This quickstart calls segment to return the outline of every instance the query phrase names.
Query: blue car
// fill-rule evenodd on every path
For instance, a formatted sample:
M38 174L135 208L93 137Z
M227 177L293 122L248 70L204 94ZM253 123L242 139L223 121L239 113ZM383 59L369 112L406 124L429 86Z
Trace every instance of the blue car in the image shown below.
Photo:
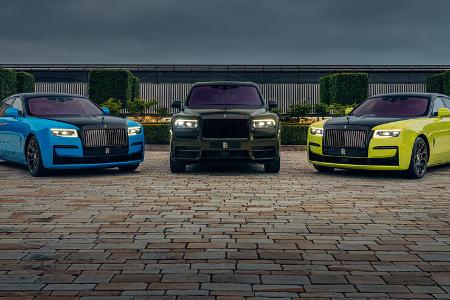
M0 107L0 159L28 166L29 171L32 176L42 176L50 169L116 168L128 172L136 170L144 158L144 137L142 125L133 121L116 117L108 116L109 112L107 108L100 108L88 99L79 95L48 93L29 93L14 95L2 101Z

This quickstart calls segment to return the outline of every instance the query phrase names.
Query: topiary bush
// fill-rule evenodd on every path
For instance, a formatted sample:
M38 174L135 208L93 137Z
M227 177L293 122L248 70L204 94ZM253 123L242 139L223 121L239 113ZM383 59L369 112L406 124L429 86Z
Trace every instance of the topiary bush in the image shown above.
M35 91L35 79L33 75L29 73L25 72L17 72L16 75L16 93L30 93Z
M122 104L120 100L111 98L101 104L101 107L107 107L110 111L110 115L115 116L120 116L121 114L120 112L122 108Z
M0 100L2 100L16 93L16 73L14 70L8 69L0 69Z
M135 76L132 76L131 79L131 99L133 100L139 98L140 98L140 83L139 79Z
M132 73L126 70L114 69L97 69L89 72L89 81L88 86L90 99L99 104L100 104L111 98L121 100L122 106L126 106L128 101L132 100Z
M443 78L443 94L450 95L450 71L448 71L444 73Z
M426 81L426 91L430 93L439 93L443 94L444 92L444 73L439 74L433 75L428 77Z
M320 77L320 99L321 103L328 104L332 103L331 102L330 93L330 76Z
M283 124L282 122L281 127L281 143L284 145L306 145L307 141L307 137L308 131L309 126L305 125L301 125Z
M158 105L159 102L156 100L146 100L139 98L135 98L137 99L131 100L129 101L127 105L128 112L130 115L137 116L144 116L147 110L152 107Z
M368 73L339 73L331 75L329 81L330 101L331 103L346 104L360 103L368 97Z
M149 144L169 144L170 140L170 124L145 124L144 127L145 142Z
M288 113L290 117L297 118L303 118L311 114L312 108L313 107L309 104L294 104L290 106L289 109Z

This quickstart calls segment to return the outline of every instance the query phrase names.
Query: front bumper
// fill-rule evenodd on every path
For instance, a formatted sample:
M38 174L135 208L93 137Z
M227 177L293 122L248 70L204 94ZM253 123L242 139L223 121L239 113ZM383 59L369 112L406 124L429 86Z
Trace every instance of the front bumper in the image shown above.
M271 138L258 136L256 139L252 134L252 138L248 139L204 139L196 137L194 138L177 138L171 132L171 157L176 160L184 161L186 163L215 162L249 162L262 163L271 161L279 158L280 143L278 130L273 133Z
M44 166L49 169L72 169L95 168L111 168L120 166L140 164L144 159L144 134L128 136L128 146L120 148L112 147L106 151L104 148L92 149L87 149L83 148L82 141L78 138L50 137L48 146L41 150Z
M399 171L408 169L411 156L412 149L404 144L401 138L377 139L371 139L367 149L364 151L366 155L362 156L354 149L343 148L333 149L335 151L327 151L333 155L324 155L322 137L309 135L307 147L308 151L308 159L311 164L335 168L348 169L375 170L386 170Z

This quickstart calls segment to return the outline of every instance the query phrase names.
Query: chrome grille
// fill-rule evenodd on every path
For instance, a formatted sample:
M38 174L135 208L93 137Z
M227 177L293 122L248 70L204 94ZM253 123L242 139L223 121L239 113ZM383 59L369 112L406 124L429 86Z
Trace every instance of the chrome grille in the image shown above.
M127 145L127 141L128 137L126 129L90 129L83 132L83 143L85 147L104 147L123 146Z
M367 142L367 131L363 130L355 130L333 129L326 129L324 136L324 146L329 147L335 147L358 148L366 148Z

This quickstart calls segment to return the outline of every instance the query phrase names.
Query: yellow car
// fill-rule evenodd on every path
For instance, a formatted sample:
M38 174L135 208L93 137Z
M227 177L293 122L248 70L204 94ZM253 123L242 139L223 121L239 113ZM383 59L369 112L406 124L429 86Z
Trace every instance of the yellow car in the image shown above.
M427 167L450 162L450 97L441 94L421 93L397 93L373 96L369 98L355 109L347 109L345 117L338 117L314 123L309 127L307 144L309 162L320 172L330 172L336 168L344 169L382 170L403 171L411 178L421 178L425 175Z

